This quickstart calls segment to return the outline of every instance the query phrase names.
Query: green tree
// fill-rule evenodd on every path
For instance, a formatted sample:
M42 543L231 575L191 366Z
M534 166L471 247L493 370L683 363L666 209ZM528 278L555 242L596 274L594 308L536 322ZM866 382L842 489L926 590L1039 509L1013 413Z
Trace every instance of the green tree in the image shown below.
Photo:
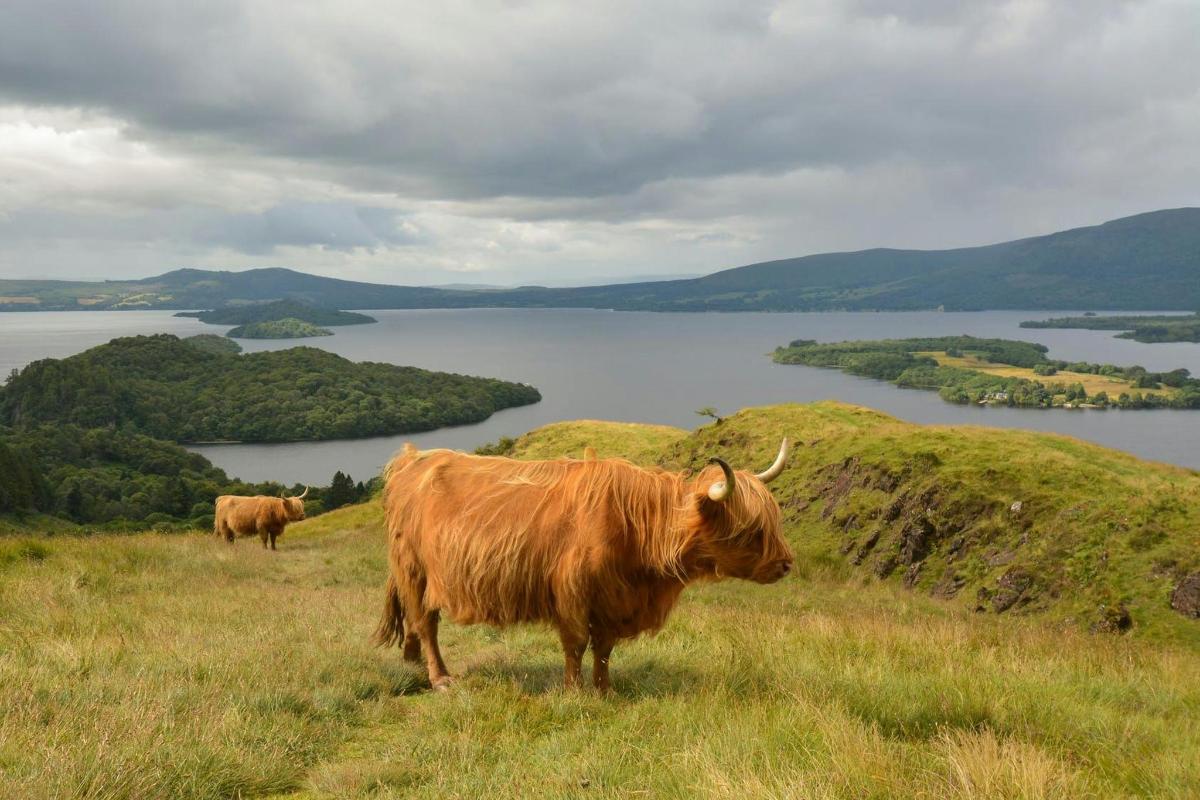
M327 510L332 510L356 502L358 497L354 483L350 476L345 474L339 470L334 474L329 488L324 497L324 505Z

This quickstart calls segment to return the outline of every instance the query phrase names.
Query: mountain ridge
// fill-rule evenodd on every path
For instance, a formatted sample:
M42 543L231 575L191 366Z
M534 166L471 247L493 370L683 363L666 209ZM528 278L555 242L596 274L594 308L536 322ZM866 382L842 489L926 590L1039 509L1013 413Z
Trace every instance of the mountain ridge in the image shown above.
M202 308L289 299L345 309L513 307L562 307L657 311L809 311L1042 309L1087 308L1101 310L1200 310L1200 207L1186 207L1147 212L1098 224L992 244L937 250L883 248L814 254L738 266L695 278L563 288L532 286L503 289L473 290L368 283L311 275L282 267L217 271L183 268L140 280L92 282L0 280L0 310L126 309L131 308Z

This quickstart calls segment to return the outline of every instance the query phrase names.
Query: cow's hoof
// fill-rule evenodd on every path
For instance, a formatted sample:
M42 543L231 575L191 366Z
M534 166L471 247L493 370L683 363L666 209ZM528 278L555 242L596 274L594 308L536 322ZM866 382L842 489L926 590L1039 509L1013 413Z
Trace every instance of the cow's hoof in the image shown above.
M430 682L434 691L442 692L447 691L453 686L453 679L449 676L444 676Z

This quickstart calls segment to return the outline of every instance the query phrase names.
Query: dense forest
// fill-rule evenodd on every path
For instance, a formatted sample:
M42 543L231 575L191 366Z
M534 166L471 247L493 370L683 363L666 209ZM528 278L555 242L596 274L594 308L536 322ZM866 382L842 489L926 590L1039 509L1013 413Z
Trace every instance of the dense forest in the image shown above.
M1048 359L1046 346L1024 342L963 336L821 343L810 340L795 340L786 347L777 348L772 357L777 363L839 368L853 374L889 381L905 387L937 390L945 400L958 403L987 402L1021 407L1088 406L1131 408L1200 408L1200 379L1192 378L1186 368L1158 374L1139 366L1129 367ZM1128 388L1111 397L1107 390L1086 387L1082 379L1089 375L1109 378ZM963 365L973 359L986 364L1017 366L1019 374L998 374Z
M1117 338L1125 338L1147 343L1178 342L1200 342L1200 313L1192 315L1103 316L1092 314L1074 317L1065 317L1021 322L1021 328L1042 329L1048 328L1065 329L1115 330L1122 331Z
M541 396L533 386L492 379L464 376L380 363L356 363L320 349L304 348L236 355L207 352L169 334L121 338L66 359L41 359L12 376L0 394L0 423L20 430L47 423L76 425L87 428L116 427L176 442L227 441L260 442L293 441L390 435L481 421L500 409L538 402Z
M302 486L285 487L275 482L248 483L232 479L206 459L177 445L127 430L108 428L84 428L70 424L36 426L19 431L0 427L0 514L40 512L94 529L211 528L214 498L220 494L278 495L286 490L298 494ZM311 516L362 499L376 488L378 478L367 484L357 483L340 471L334 474L329 487L313 487L306 499L306 513Z
M182 312L174 315L180 317L194 317L205 323L219 325L245 325L289 319L299 320L315 325L329 327L375 323L376 319L364 314L317 306L291 299L226 307L196 312Z
M230 338L261 339L274 339L307 338L333 335L332 331L293 317L276 320L250 323L237 326L227 332L226 336Z
M184 343L208 353L229 355L241 353L243 348L236 342L226 337L214 334L200 334L184 338Z

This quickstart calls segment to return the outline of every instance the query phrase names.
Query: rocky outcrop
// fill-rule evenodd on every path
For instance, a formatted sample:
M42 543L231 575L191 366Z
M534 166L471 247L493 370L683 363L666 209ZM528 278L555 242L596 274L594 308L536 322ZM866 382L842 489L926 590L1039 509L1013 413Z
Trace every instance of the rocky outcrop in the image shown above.
M1172 609L1185 616L1196 619L1200 619L1200 572L1195 572L1183 578L1172 593L1170 601Z

